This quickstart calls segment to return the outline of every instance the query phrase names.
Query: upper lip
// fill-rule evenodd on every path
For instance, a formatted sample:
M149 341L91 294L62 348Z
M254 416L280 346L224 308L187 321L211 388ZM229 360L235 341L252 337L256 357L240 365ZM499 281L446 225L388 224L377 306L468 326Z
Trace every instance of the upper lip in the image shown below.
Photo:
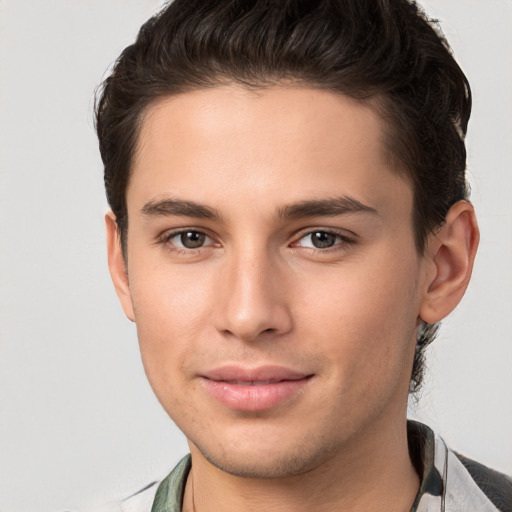
M202 373L202 377L212 380L217 381L256 382L266 381L267 382L278 382L288 380L299 380L312 376L310 374L280 366L272 365L264 365L252 368L249 368L236 365L225 365L207 371Z

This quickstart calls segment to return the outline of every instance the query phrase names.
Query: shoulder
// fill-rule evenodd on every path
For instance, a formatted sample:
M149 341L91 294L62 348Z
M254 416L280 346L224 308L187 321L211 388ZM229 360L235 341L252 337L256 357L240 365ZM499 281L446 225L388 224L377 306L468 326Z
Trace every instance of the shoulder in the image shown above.
M500 511L507 512L512 512L512 477L487 467L480 463L470 459L456 452L452 452L464 467L472 480L486 496Z
M506 475L468 458L450 449L442 438L425 425L414 421L408 421L408 436L411 458L421 478L420 489L412 509L415 512L461 512L512 512L512 478Z
M145 486L141 489L122 500L119 504L119 512L150 512L152 507L155 495L161 481L154 481Z
M443 501L446 507L442 510L450 511L463 510L467 512L512 512L512 479L508 476L459 454L447 447L443 439L436 435L435 445L436 455L436 465L440 470L443 483Z
M127 495L124 499L109 503L102 507L86 512L150 512L154 509L159 510L167 510L170 512L175 512L181 510L181 501L185 484L191 465L191 458L189 453L180 460L180 461L168 475L162 480L156 480L146 485L135 492Z
M94 508L88 508L81 512L151 512L156 492L161 481L155 481L150 483L133 493L129 494L124 498L113 501L110 501Z

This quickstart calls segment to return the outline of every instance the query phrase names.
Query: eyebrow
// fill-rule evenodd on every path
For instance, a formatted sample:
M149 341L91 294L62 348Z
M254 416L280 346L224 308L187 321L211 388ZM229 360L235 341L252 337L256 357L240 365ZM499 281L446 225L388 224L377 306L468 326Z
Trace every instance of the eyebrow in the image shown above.
M346 196L342 196L329 199L315 200L307 200L282 207L278 211L278 216L285 219L290 218L294 219L303 217L326 216L335 216L356 213L368 213L378 215L378 211L374 208L364 204L353 198Z
M167 198L159 200L151 200L144 204L141 210L142 214L147 217L162 216L182 216L203 219L208 219L217 221L221 220L221 216L218 211L210 207L196 203L192 201Z
M356 213L369 213L378 215L378 211L374 208L364 204L353 198L346 196L341 196L328 199L314 200L306 200L284 206L278 209L277 213L279 218L286 219L296 219L305 217L326 216L335 216ZM222 217L216 209L192 201L169 198L155 200L151 200L144 204L141 210L142 214L147 217L166 216L180 216L218 221L222 221Z

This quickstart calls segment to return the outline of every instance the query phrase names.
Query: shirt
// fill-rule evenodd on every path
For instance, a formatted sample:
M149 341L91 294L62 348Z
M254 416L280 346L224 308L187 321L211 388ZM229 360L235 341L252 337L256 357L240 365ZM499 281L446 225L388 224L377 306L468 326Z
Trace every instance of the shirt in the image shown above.
M410 512L512 512L512 478L484 466L450 450L442 438L425 425L414 421L408 421L408 439L411 458L421 479L420 487ZM182 501L186 480L191 467L191 458L188 454L177 465L167 477L160 482L154 482L135 494L117 504L116 510L120 512L181 512Z

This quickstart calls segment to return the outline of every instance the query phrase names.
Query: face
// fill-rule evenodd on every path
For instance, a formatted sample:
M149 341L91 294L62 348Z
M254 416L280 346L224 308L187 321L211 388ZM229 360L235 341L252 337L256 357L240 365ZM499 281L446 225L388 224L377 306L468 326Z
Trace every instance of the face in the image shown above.
M381 142L384 126L369 105L357 103L341 95L297 87L276 87L256 92L232 85L170 97L150 108L144 119L127 194L128 216L126 293L119 292L127 315L136 322L144 366L153 389L167 412L187 436L193 452L233 474L252 476L282 476L302 473L340 455L364 433L374 435L388 425L404 420L419 311L426 287L426 262L416 253L412 225L412 189L389 165Z

